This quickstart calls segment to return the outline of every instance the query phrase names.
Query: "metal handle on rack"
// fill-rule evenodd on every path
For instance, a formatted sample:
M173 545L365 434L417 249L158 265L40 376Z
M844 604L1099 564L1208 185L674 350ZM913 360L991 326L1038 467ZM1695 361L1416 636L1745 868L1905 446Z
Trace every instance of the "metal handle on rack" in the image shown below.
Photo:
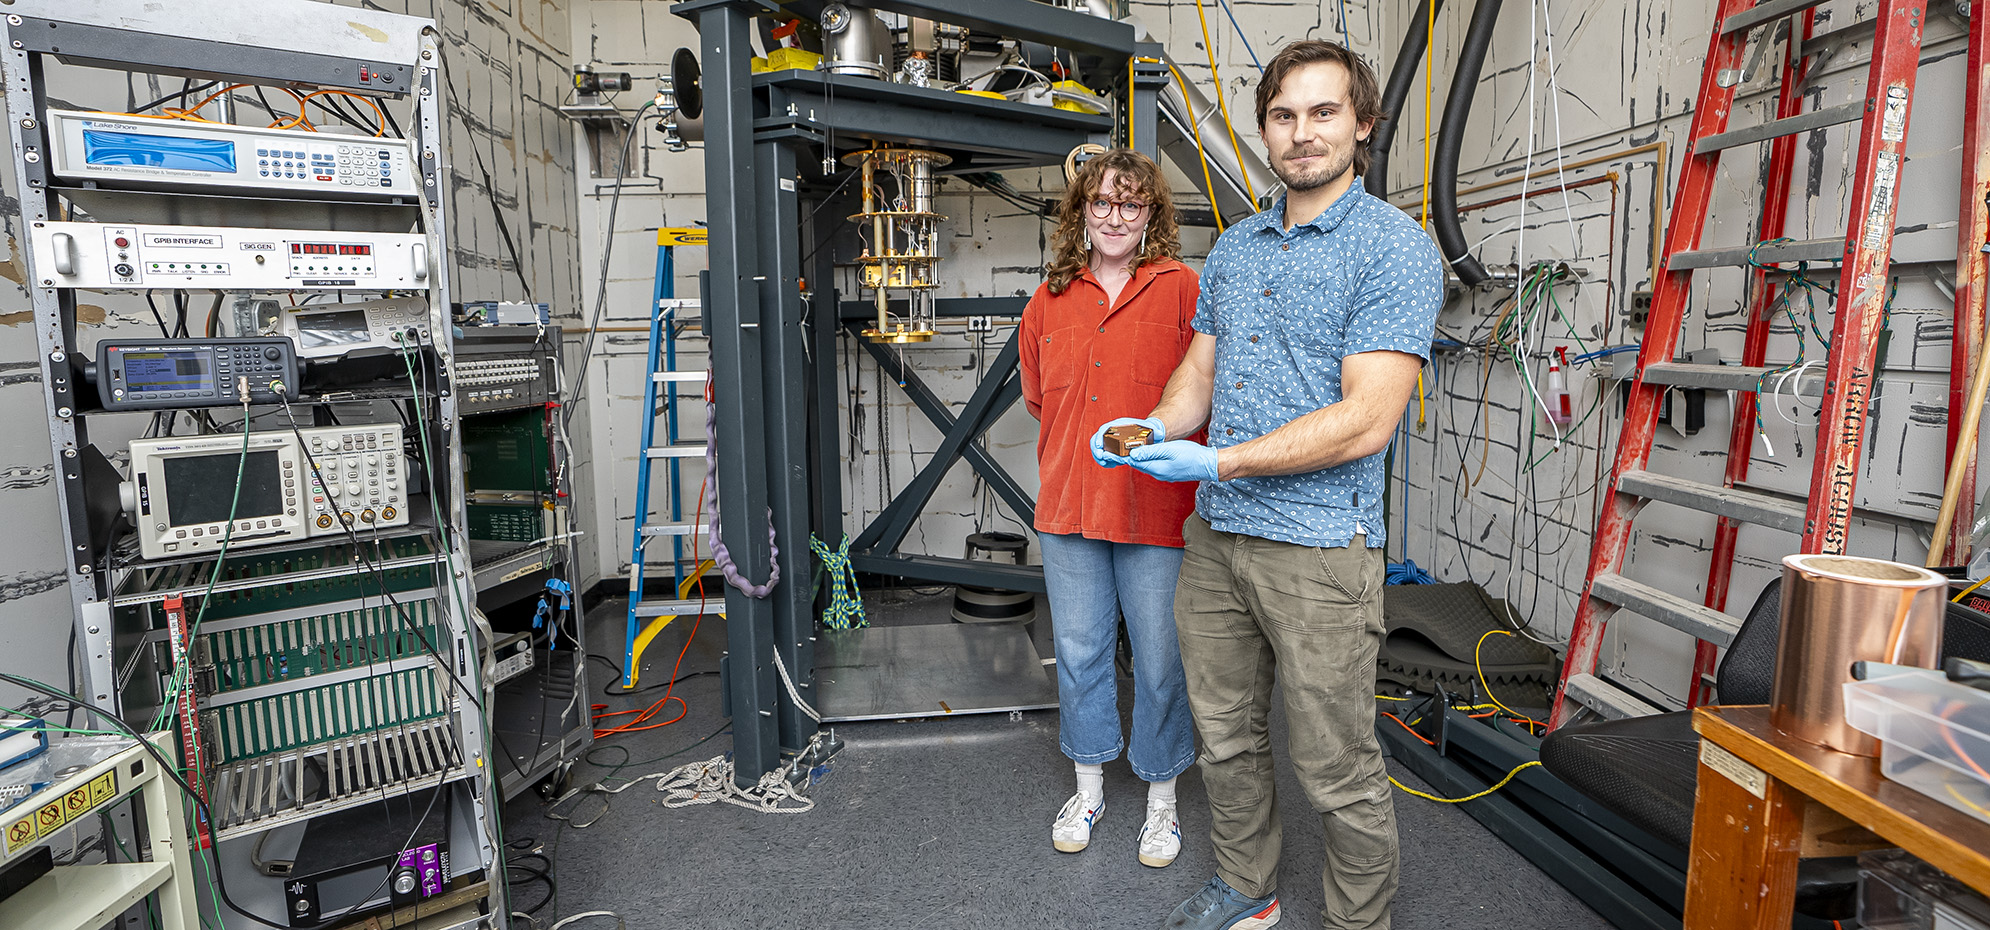
M429 270L429 253L425 242L416 242L412 248L413 269L415 280L422 281L427 279Z
M56 274L64 276L72 276L76 274L76 264L75 245L73 236L67 233L54 233L51 238L51 245L54 255L54 267Z

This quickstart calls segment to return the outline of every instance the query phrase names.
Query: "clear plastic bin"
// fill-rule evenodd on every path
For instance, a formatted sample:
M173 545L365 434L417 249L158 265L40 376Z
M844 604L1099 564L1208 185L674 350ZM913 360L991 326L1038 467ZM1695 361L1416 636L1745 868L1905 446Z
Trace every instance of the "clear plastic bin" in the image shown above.
M1881 771L1888 778L1990 823L1990 693L1949 682L1937 671L1906 673L1843 685L1848 722L1855 728L1876 737L1882 742Z

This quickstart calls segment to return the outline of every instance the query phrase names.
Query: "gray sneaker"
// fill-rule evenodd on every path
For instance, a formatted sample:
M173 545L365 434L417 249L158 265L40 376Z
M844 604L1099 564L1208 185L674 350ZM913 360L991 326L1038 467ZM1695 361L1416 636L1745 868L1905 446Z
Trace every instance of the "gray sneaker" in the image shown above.
M1280 917L1280 909L1275 893L1262 898L1250 898L1228 885L1220 877L1214 877L1200 890L1177 907L1164 925L1164 930L1258 930L1276 925Z

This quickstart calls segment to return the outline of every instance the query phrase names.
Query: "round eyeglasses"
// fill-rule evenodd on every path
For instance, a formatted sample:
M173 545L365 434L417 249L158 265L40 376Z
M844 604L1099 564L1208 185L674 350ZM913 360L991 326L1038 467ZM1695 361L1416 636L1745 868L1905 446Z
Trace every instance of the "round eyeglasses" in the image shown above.
M1151 205L1147 203L1136 201L1124 201L1116 202L1104 199L1094 199L1089 206L1091 215L1099 219L1105 219L1111 216L1116 210L1123 222L1132 222L1138 220Z

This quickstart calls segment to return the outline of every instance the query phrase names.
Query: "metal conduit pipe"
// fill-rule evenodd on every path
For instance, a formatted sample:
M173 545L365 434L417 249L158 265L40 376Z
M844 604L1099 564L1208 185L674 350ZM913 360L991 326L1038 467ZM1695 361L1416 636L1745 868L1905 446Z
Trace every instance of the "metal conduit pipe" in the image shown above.
M1417 66L1426 49L1431 19L1442 6L1443 0L1422 0L1413 15L1412 23L1396 57L1381 99L1382 114L1373 128L1369 142L1370 169L1364 179L1367 191L1378 197L1385 197L1387 190L1387 168L1397 121L1416 75Z
M1437 239L1448 262L1461 284L1473 288L1491 279L1487 271L1470 253L1470 248L1460 226L1457 204L1457 176L1461 142L1468 125L1474 92L1481 74L1501 0L1477 0L1461 49L1444 109L1442 126L1435 144L1432 171L1431 211Z
M1270 201L1269 190L1277 180L1253 150L1232 146L1229 132L1225 131L1218 108L1193 85L1187 85L1187 100L1183 99L1181 82L1172 82L1158 98L1165 118L1180 132L1182 139L1178 144L1163 147L1164 153L1193 181L1201 179L1201 158L1206 156L1217 188L1214 194L1224 215L1233 221L1260 210L1260 203L1253 203L1249 191L1254 190L1264 202ZM1198 156L1194 139L1199 133L1203 156Z

